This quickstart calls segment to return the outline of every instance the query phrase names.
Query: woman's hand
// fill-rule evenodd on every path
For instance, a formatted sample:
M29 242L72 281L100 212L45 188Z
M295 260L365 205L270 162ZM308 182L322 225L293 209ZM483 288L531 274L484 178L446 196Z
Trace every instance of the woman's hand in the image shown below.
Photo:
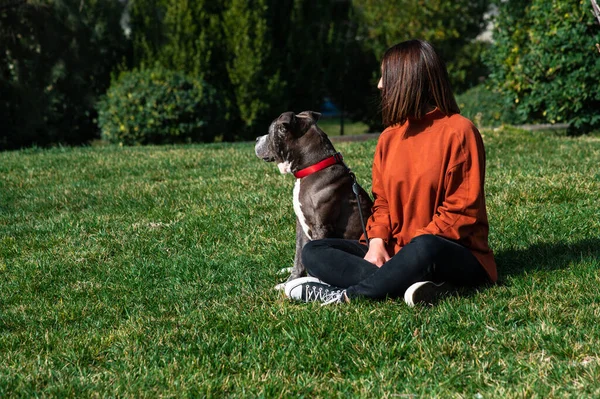
M387 252L383 239L379 238L374 238L369 241L369 248L367 253L364 258L364 259L378 267L380 267L390 259L390 257Z

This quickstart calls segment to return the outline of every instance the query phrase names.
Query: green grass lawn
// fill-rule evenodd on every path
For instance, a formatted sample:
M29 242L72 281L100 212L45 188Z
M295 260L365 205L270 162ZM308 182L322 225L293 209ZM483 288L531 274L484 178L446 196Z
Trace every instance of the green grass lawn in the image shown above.
M281 280L276 271L291 264L294 250L293 177L279 175L277 168L256 158L250 143L128 148L110 147L0 152L0 397L395 397L406 398L429 397L494 398L513 397L600 397L600 136L569 138L553 134L506 129L483 132L487 150L487 196L491 230L490 243L496 254L500 276L499 285L466 296L447 298L435 307L408 308L402 301L355 302L348 306L325 307L289 303L271 288ZM370 189L370 168L376 141L336 144L366 189Z
M341 122L340 118L324 118L319 120L318 124L324 132L326 132L330 136L339 136L341 131ZM346 136L359 135L369 133L369 129L367 124L360 122L352 122L347 117L344 121L344 135Z

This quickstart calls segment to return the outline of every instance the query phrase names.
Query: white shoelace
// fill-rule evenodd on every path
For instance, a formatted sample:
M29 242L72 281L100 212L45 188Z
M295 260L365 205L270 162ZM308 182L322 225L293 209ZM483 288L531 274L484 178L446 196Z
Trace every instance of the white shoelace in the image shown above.
M320 305L323 306L329 305L332 304L345 302L344 301L345 290L339 290L341 291L336 291L326 296L323 303Z
M320 287L314 287L308 286L305 288L306 296L306 302L317 301L324 301L328 300L328 298L332 293L332 291L326 288Z
M342 298L344 294L344 290L332 290L327 288L321 287L313 287L307 286L305 291L306 295L306 302L319 301L323 302L321 306L328 305L334 303L342 302Z

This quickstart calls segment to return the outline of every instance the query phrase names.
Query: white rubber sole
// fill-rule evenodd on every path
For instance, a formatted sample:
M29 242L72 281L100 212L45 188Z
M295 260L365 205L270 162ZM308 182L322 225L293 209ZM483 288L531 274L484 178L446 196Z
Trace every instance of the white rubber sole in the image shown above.
M413 307L417 304L432 304L438 296L446 291L443 287L444 283L437 284L431 281L423 281L412 284L406 291L404 295L404 301L408 306Z

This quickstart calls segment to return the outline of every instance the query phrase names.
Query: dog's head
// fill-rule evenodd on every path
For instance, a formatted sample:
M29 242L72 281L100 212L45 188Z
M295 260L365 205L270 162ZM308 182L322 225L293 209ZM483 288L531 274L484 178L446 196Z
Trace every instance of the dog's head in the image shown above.
M256 139L255 152L257 156L267 162L276 162L281 173L291 173L293 164L299 162L304 158L303 154L307 151L308 146L306 136L313 134L326 135L315 125L322 114L311 111L305 111L296 115L292 112L285 112L272 122L267 135L261 136Z

